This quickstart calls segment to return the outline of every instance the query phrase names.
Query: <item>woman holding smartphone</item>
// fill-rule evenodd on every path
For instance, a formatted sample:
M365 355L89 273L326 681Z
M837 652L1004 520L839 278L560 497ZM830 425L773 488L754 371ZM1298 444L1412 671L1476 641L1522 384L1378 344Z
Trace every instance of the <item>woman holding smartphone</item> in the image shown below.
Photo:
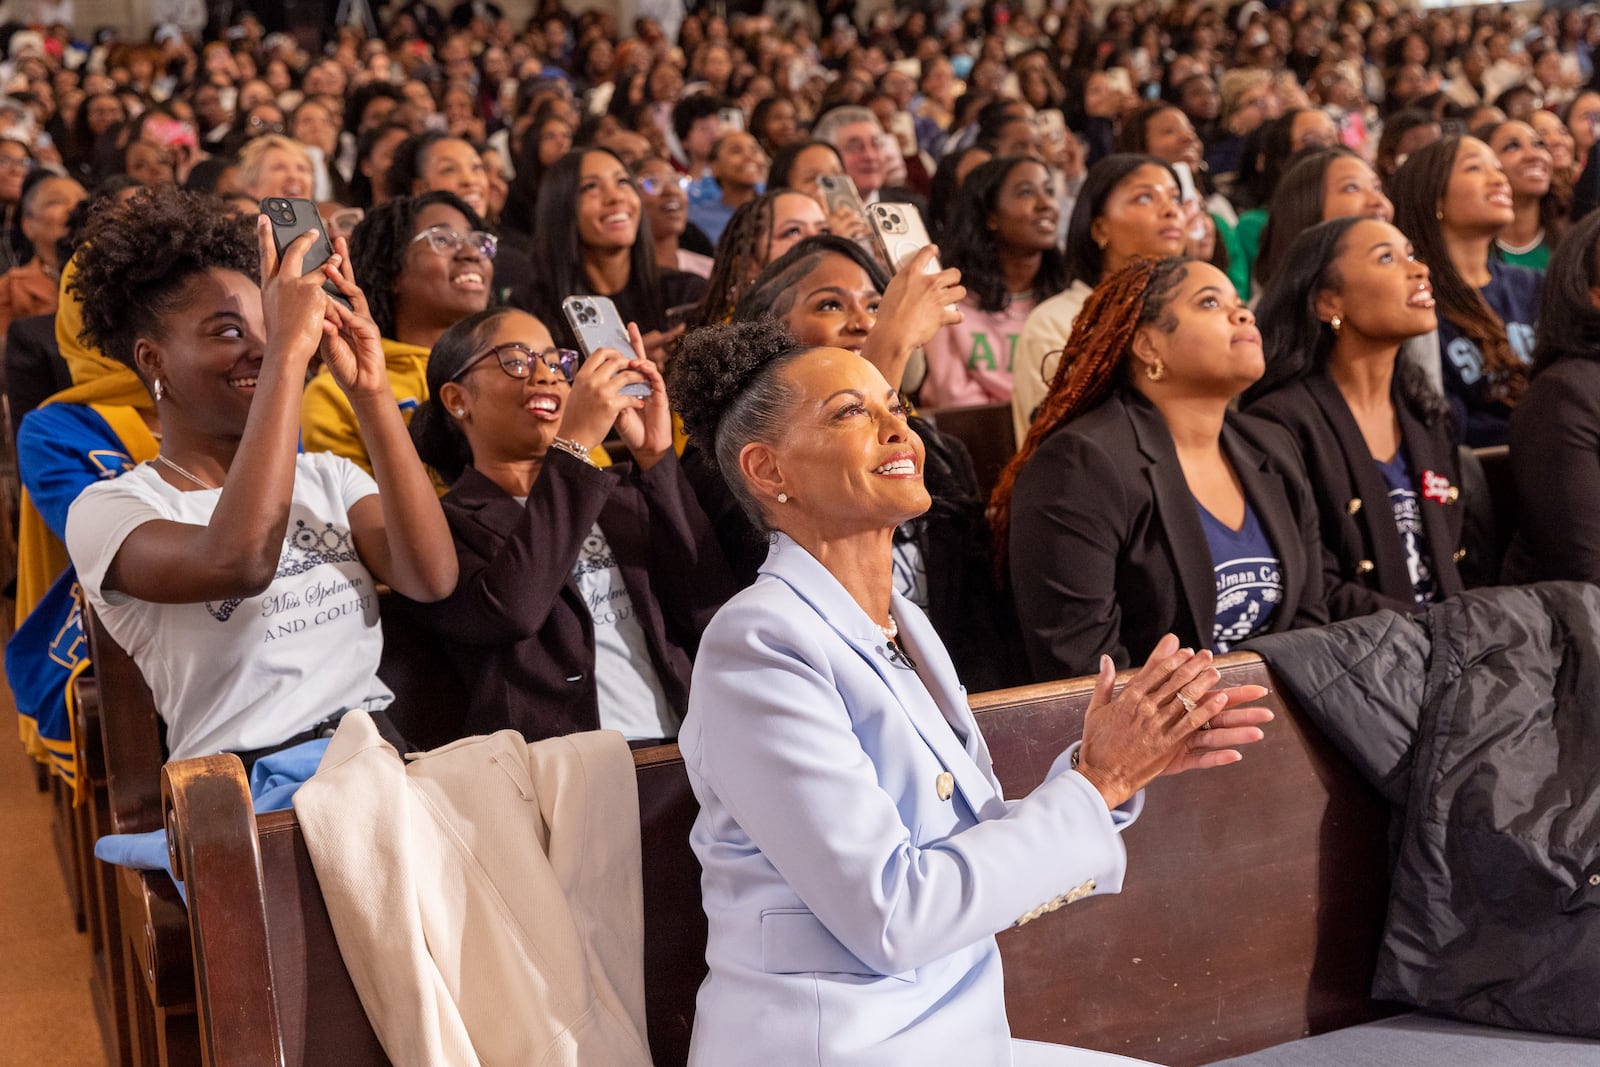
M671 347L683 333L684 324L668 325L666 309L700 301L706 289L706 280L683 271L659 267L636 179L617 155L603 148L589 148L565 156L550 169L540 187L535 226L536 275L527 309L548 326L562 347L578 347L560 312L562 300L575 295L607 296L616 306L624 321L638 324L649 357L663 367Z
M209 199L170 190L97 213L80 251L73 293L83 302L85 338L138 373L154 396L163 436L155 460L84 490L67 514L66 540L86 595L111 634L132 656L152 688L174 760L229 750L250 756L303 739L351 708L383 709L393 697L375 675L382 644L374 583L382 582L418 601L438 600L451 592L458 573L443 514L391 396L379 334L354 279L342 238L325 268L302 276L301 264L314 239L306 233L278 254L267 219L234 221ZM357 417L376 478L339 457L298 451L300 393L310 359L319 355ZM349 310L323 292L330 280L353 306Z
M686 709L692 657L708 619L735 588L711 528L674 456L668 396L656 366L645 358L637 329L630 330L630 350L599 349L579 365L578 353L558 348L543 322L514 308L494 308L469 316L445 332L433 349L428 368L429 394L410 427L423 459L453 484L441 502L453 535L461 578L452 596L421 608L419 620L439 637L469 689L461 720L449 728L458 737L512 727L531 740L585 730L616 729L632 740L673 738ZM626 453L602 470L589 454L614 430ZM647 397L630 396L626 389L643 383L651 389Z

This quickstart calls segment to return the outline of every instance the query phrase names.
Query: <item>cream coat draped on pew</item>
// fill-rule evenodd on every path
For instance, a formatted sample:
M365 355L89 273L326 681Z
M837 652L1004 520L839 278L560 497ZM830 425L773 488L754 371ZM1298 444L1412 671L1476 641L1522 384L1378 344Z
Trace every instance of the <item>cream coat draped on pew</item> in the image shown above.
M512 730L463 740L403 762L362 711L345 715L316 775L296 794L295 807L346 965L384 1051L399 1067L648 1065L643 992L643 914L637 793L631 752L619 733L601 730L528 744Z

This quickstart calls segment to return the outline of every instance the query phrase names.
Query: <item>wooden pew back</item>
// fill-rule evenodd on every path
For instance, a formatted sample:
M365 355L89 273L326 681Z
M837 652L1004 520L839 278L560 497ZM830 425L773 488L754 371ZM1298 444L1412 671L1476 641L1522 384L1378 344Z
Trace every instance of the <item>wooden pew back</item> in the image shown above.
M1001 935L1010 1019L1017 1036L1082 1045L1177 1065L1202 1063L1386 1014L1367 995L1386 894L1384 810L1366 784L1274 694L1267 701L1279 716L1241 765L1157 781L1147 792L1145 814L1127 833L1128 881L1120 897L1093 898ZM252 817L232 756L169 765L163 782L169 832L189 883L201 1012L212 1062L310 1064L337 1060L345 1067L384 1063L343 966L298 827L290 811ZM696 989L705 972L697 865L687 842L696 808L675 745L635 752L641 809L646 909L646 991L652 1053L661 1067L685 1063ZM972 701L1008 795L1020 796L1039 782L1055 755L1079 735L1093 682L1082 679L979 695ZM1222 661L1225 684L1271 683L1259 658L1239 653Z
M925 410L921 412L939 431L959 439L965 446L973 462L982 498L987 500L1005 466L1017 451L1010 402Z

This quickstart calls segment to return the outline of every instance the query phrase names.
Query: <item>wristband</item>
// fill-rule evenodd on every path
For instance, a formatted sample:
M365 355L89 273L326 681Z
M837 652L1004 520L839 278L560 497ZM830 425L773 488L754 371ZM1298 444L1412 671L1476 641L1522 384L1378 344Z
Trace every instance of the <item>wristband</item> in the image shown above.
M553 439L551 447L571 454L589 466L598 469L598 465L594 460L591 454L591 450L574 439L557 436Z

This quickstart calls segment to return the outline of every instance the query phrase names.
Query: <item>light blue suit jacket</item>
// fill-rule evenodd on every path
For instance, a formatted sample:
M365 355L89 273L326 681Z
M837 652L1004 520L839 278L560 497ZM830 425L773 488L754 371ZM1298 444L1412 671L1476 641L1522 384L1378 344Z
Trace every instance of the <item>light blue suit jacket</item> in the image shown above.
M1137 815L1142 796L1114 814L1063 754L1044 783L1024 800L1006 802L949 657L925 616L898 594L892 604L903 644L921 666L921 675L891 661L882 633L839 583L805 550L780 533L756 583L725 604L702 638L679 744L701 809L692 833L709 925L708 976L699 993L690 1062L697 1067L823 1065L1008 1064L1012 1061L995 931L1090 893L1119 891L1126 859L1117 830ZM948 800L940 795L943 774L954 777Z

